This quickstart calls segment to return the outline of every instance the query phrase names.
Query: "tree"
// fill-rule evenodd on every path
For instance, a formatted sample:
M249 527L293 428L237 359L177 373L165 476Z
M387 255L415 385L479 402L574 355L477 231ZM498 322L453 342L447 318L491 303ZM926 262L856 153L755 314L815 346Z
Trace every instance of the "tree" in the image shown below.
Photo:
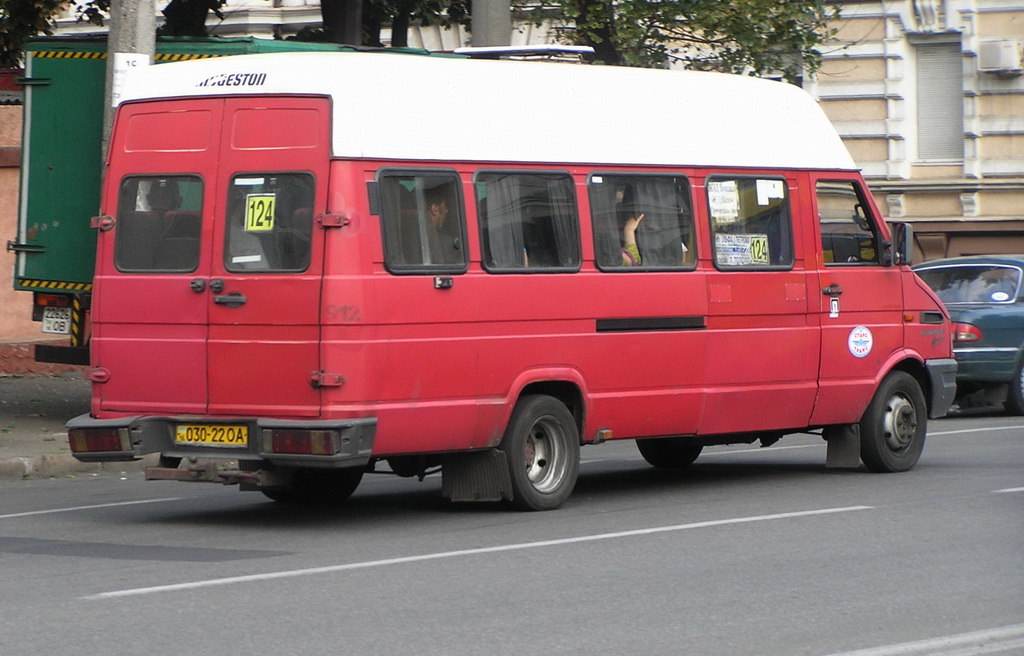
M68 0L0 0L0 68L12 68L20 66L25 41L29 38L41 34L51 35L52 17L68 6Z
M382 46L380 35L384 25L391 24L391 47L407 47L409 27L415 19L425 25L437 23L443 27L469 23L469 0L321 0L321 14L323 21L323 29L302 31L297 36L299 40L324 41L354 45Z
M818 69L821 63L819 48L835 31L829 23L840 15L838 6L817 0L733 0L729 2L718 0L547 0L546 4L520 7L538 24L550 20L561 23L563 38L572 44L593 46L598 62L615 65L659 67L678 61L693 70L711 70L756 75L780 73L789 81Z
M223 20L224 16L220 9L227 0L170 0L161 12L166 20L157 30L157 34L163 36L181 36L200 37L207 36L206 19L210 11ZM77 5L77 18L102 27L110 9L110 0L89 0Z
M29 38L42 34L51 36L53 19L60 12L69 7L76 7L77 18L102 27L110 8L110 0L89 0L79 3L74 0L0 0L0 69L20 66L25 41ZM166 21L158 30L158 34L170 36L207 36L205 24L208 13L212 11L218 18L224 18L220 10L226 0L171 0L162 11Z

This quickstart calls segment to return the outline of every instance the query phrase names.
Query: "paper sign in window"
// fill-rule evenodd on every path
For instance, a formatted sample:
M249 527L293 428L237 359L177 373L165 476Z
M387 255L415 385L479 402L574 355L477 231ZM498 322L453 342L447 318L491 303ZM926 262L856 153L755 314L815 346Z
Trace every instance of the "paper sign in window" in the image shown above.
M765 206L770 205L771 199L781 199L785 198L785 190L784 181L780 180L774 180L758 179L756 183L757 201L759 206Z
M250 232L268 232L274 229L274 214L276 194L247 194L246 199L246 212L245 231Z
M716 259L719 265L732 266L745 266L761 264L768 264L770 259L767 235L761 234L729 234L717 233L715 239Z
M736 181L718 181L716 182L708 182L707 187L709 206L712 218L719 224L731 223L735 222L739 215L739 196Z

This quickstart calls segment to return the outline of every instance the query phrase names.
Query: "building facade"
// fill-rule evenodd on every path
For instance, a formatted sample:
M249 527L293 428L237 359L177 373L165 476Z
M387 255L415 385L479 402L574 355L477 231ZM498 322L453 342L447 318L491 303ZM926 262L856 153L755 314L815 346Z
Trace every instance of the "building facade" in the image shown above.
M1024 252L1024 81L1021 45L1024 40L1024 4L1019 0L867 0L842 2L842 16L832 48L826 48L823 68L804 87L817 97L863 171L884 214L890 219L914 224L919 260L970 254Z

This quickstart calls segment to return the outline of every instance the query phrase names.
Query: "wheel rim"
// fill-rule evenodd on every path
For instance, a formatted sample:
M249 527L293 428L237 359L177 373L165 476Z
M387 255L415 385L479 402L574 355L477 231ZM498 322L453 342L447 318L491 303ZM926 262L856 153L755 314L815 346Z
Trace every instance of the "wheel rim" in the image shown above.
M564 478L568 464L564 445L566 437L557 420L551 417L542 417L536 421L530 430L524 445L524 462L526 475L532 487L539 492L548 493L557 489Z
M894 452L899 452L908 448L916 437L918 426L917 410L909 399L901 395L894 395L888 402L883 421L885 439L890 449Z

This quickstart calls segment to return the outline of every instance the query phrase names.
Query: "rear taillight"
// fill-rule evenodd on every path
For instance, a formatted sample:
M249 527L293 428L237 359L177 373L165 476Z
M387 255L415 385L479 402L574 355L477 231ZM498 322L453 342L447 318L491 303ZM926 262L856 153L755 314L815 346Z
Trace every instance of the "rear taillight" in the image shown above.
M953 343L974 342L982 341L982 332L974 325L966 323L954 323L952 326Z
M69 443L72 454L122 452L132 451L127 428L98 428L94 429L69 429Z
M285 429L275 428L265 431L265 445L271 453L280 454L325 455L336 455L341 449L341 441L339 432L323 430Z
M63 308L71 306L71 297L67 295L57 294L36 293L34 296L34 304L39 307L59 307Z

